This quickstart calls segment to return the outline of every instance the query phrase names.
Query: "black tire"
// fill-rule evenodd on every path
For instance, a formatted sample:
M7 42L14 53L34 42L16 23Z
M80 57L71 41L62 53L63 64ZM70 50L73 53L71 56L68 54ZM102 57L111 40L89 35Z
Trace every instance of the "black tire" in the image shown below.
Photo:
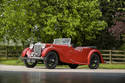
M31 68L35 67L37 63L37 61L35 59L34 62L29 62L27 61L31 59L24 59L24 63L26 67Z
M44 63L47 69L55 69L55 68L58 63L58 57L57 53L56 53L52 51L50 52L46 55L44 59Z
M78 64L69 64L69 67L72 69L76 69L78 66Z
M91 57L90 62L90 64L88 65L90 69L96 69L100 66L99 65L100 60L98 55L94 53Z

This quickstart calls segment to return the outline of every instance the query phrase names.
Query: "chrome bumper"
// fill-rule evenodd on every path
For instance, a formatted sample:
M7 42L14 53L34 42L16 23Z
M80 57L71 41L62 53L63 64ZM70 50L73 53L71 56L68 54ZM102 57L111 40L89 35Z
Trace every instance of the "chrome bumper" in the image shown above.
M20 57L21 60L32 59L39 60L43 60L43 57Z

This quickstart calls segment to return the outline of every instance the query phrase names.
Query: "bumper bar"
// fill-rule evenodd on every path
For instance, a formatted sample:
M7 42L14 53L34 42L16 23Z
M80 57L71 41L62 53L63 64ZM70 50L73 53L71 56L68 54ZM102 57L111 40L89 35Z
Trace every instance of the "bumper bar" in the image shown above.
M43 57L21 57L20 56L21 60L32 59L39 60L43 60Z

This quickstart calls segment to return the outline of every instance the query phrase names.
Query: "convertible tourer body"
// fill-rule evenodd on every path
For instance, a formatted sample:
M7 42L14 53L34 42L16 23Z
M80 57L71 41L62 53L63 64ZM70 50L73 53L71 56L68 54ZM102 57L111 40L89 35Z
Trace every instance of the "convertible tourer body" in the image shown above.
M90 46L86 47L72 47L71 43L71 39L69 38L61 38L57 39L54 39L54 40L53 44L42 43L40 42L33 44L32 44L27 48L24 49L21 56L26 66L27 67L31 68L35 67L37 63L42 62L45 64L46 68L50 69L54 69L56 66L57 65L69 65L70 68L74 69L78 67L80 65L88 65L90 69L97 69L99 67L99 63L104 63L104 61L101 54L99 50L98 50L94 47L88 47Z

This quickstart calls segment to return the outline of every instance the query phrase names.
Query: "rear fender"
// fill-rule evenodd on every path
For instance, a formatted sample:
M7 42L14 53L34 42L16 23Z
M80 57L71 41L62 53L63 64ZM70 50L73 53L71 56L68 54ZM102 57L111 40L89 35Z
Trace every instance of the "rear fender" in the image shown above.
M95 49L93 49L93 51L92 49L88 55L88 64L90 64L90 60L93 53L97 53L99 55L101 63L104 63L104 61L102 56L99 50Z

